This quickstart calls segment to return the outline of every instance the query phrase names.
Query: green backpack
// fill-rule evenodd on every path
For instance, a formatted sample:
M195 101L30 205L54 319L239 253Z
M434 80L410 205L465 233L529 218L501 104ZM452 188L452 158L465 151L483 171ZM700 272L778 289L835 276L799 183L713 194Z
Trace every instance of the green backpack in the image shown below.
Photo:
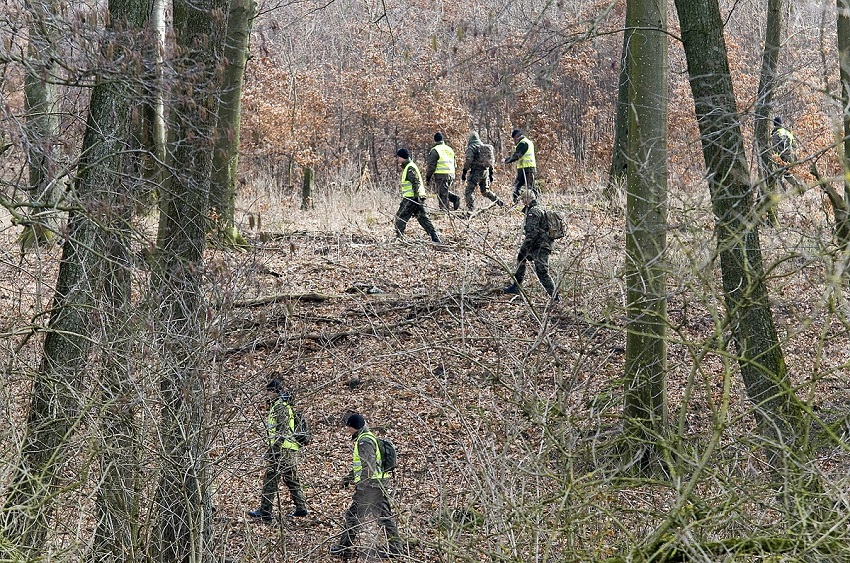
M547 235L550 239L554 240L565 237L566 232L565 224L560 214L553 210L546 210L544 214L546 221L546 229Z

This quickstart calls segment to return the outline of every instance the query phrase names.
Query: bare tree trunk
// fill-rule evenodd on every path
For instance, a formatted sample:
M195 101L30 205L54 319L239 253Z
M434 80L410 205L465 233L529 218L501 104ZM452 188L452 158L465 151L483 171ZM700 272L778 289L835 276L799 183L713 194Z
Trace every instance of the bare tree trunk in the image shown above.
M67 197L76 207L69 215L68 236L65 240L54 302L40 370L34 381L26 434L20 462L7 495L3 517L3 535L6 541L32 557L43 548L60 484L60 470L69 457L68 444L90 404L83 389L93 332L95 303L101 292L105 245L103 225L122 221L113 215L115 200L123 197L124 187L121 183L123 155L129 132L128 127L132 90L125 82L109 80L99 83L93 91L78 173L77 189ZM110 19L111 24L128 19L132 26L125 35L113 33L109 43L104 45L104 53L111 53L109 62L120 61L136 48L132 43L133 34L143 23L146 16L145 0L112 0L110 5L115 11Z
M205 421L204 337L202 287L205 240L218 97L220 93L219 71L227 0L175 0L174 5L174 27L178 50L182 53L173 92L176 102L171 111L169 153L174 160L161 203L159 239L159 258L152 282L159 318L159 334L163 367L160 436L162 463L161 477L157 494L158 526L153 548L155 560L163 562L202 562L209 559L211 534L211 504L207 466L208 438Z
M60 172L55 145L58 141L59 125L57 103L57 83L60 71L59 58L57 54L58 14L60 9L54 0L31 0L26 6L30 17L28 55L31 62L25 76L25 131L27 138L27 153L29 173L29 196L33 208L30 212L32 220L25 228L20 237L22 249L35 245L40 245L55 240L59 222L56 212L52 211L65 187L65 182Z
M302 195L301 209L304 210L312 209L314 204L313 199L313 192L315 184L314 171L311 167L303 167Z
M776 209L776 178L771 172L771 157L772 151L770 133L772 101L777 85L777 68L781 45L785 0L768 0L767 21L759 86L755 109L754 152L761 182L761 200L758 205L760 213L766 213L771 224L776 224L778 220Z
M769 306L756 216L753 207L753 190L743 149L743 138L739 124L723 34L723 26L717 0L674 0L681 25L690 81L708 174L716 225L726 308L733 341L737 347L738 361L748 396L755 406L755 415L772 461L782 463L784 457L798 454L798 437L804 420L801 405L790 385L786 366Z
M238 152L240 143L241 117L241 100L244 76L248 55L248 47L250 32L256 11L255 0L232 0L227 26L224 48L224 55L226 63L221 99L219 106L215 149L214 150L212 179L210 191L210 207L216 210L219 223L217 230L224 243L244 247L248 244L235 227L235 203L237 180Z
M845 171L850 171L850 0L837 0L837 39L839 55L841 90L841 99L843 130L844 134L843 141L843 149L841 156L844 172L844 201L850 201L850 178Z
M640 460L641 466L661 458L657 444L666 436L668 413L666 394L666 333L667 319L664 257L666 245L667 213L667 132L668 80L666 2L662 0L630 0L627 7L627 30L631 30L628 46L629 90L628 158L626 232L627 338L625 368L626 385L624 411L625 431L632 450L631 460Z

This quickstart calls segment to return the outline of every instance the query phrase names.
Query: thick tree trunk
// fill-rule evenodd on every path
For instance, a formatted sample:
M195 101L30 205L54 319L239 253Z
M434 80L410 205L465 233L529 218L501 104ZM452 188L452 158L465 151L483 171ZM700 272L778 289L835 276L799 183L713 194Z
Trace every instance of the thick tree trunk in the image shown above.
M627 336L625 370L626 383L624 412L625 430L633 448L631 458L640 460L644 464L659 458L656 446L666 433L668 413L666 395L666 331L667 321L664 255L666 246L667 212L667 131L668 79L666 2L662 0L630 0L627 9L627 30L632 29L628 45L629 91L629 117L626 234Z
M161 200L159 258L152 282L159 318L160 356L163 366L160 436L162 467L157 499L158 527L153 547L155 559L162 562L200 562L210 559L211 505L207 467L208 439L205 422L205 396L202 282L214 135L220 90L219 69L224 31L223 20L229 3L225 0L178 1L174 1L174 24L177 46L183 57L176 62L179 80L174 85L175 106L171 110L170 128L171 172Z
M115 200L123 197L124 189L121 182L132 92L124 82L104 81L94 87L78 173L77 189L67 197L77 207L69 214L68 235L65 240L54 302L45 343L42 364L34 382L21 459L6 498L3 523L3 538L32 557L43 547L52 514L53 505L60 486L60 470L68 458L68 445L89 403L83 388L93 331L96 297L101 291L106 231L102 226L121 222L121 218L113 216ZM127 19L133 24L127 35L115 35L103 51L111 54L111 60L119 61L134 48L130 42L133 33L144 21L146 10L142 0L112 0L112 23Z
M743 138L739 124L723 34L723 27L717 0L675 0L686 54L689 76L708 174L717 233L726 310L742 376L750 399L755 404L755 415L768 450L774 452L773 459L796 452L798 433L802 426L803 412L796 396L790 386L785 362L769 306L756 215L753 208L753 190L743 149Z
M222 92L219 108L210 192L210 207L216 210L218 224L215 228L225 244L247 246L247 243L235 227L235 204L237 180L238 153L240 142L241 120L241 99L245 69L247 63L249 38L256 7L254 0L232 0L227 25L224 47L225 67Z
M772 224L776 224L778 220L776 209L777 198L776 193L776 178L771 172L771 123L772 99L777 86L777 68L780 51L783 26L783 16L786 0L768 0L768 10L760 80L755 109L754 152L759 172L761 197L758 205L760 213L765 213Z

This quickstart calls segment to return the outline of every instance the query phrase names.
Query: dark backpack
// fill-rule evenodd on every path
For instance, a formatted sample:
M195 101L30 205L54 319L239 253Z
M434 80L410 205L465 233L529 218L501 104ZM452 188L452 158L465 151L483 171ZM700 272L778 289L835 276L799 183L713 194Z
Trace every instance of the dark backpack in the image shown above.
M546 229L547 235L550 239L554 240L565 237L566 231L564 222L561 216L555 210L546 210L544 214L546 221Z
M495 150L493 146L488 144L477 145L477 149L475 152L475 157L473 163L474 166L478 168L487 169L495 164Z
M301 446L306 446L311 442L312 434L306 419L300 411L293 409L294 423L294 428L293 439Z
M395 470L397 466L397 452L395 446L390 440L376 436L381 456L381 471L385 473L390 472Z

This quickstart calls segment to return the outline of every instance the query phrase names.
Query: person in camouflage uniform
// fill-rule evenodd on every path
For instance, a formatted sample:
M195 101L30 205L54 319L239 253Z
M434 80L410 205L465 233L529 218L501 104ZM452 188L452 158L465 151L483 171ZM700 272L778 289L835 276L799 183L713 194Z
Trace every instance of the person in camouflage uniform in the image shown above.
M514 183L513 198L513 202L517 203L521 189L529 189L536 195L538 193L535 186L536 166L536 161L535 150L533 142L528 138L518 129L512 131L511 138L516 144L514 153L509 157L505 159L505 165L516 161L517 165L517 174Z
M411 159L409 151L405 148L401 148L396 152L397 163L402 169L400 181L402 194L402 200L395 216L395 224L396 238L400 239L404 234L408 221L415 216L422 227L431 238L433 242L440 243L440 238L426 211L424 204L426 195L420 171L416 165Z
M352 413L346 419L346 428L354 445L352 470L343 480L343 486L355 485L355 490L351 504L345 514L345 527L336 544L330 548L330 554L349 559L354 555L354 540L367 514L375 514L379 525L383 527L387 538L387 551L379 554L382 558L394 558L402 555L403 545L393 518L386 483L389 475L383 471L380 450L377 439L367 426L364 417L357 413Z
M504 288L504 292L510 294L519 294L521 285L525 277L527 260L533 262L537 277L550 297L557 301L561 301L556 292L554 283L548 272L548 262L553 246L553 241L548 235L545 211L538 205L534 192L528 189L523 189L519 195L519 199L524 205L523 212L525 216L524 227L524 239L517 257L517 268L514 274L514 283Z
M464 194L466 206L470 212L474 210L474 193L477 187L485 197L494 202L501 207L505 203L494 194L490 189L490 185L493 180L494 174L493 167L491 166L484 168L475 164L478 151L483 144L477 132L471 132L465 154L464 168L462 173L461 180L467 182ZM467 173L469 173L468 181L467 178Z
M291 402L291 394L285 391L280 380L272 379L265 387L268 396L269 410L266 423L267 443L266 459L269 464L264 475L260 506L257 510L248 512L249 516L265 521L272 521L273 500L278 490L278 484L281 479L289 490L296 510L289 515L295 517L303 517L308 515L306 500L297 472L296 455L301 446L295 439L295 415Z
M446 210L452 209L457 210L460 204L460 197L450 190L455 178L455 155L453 149L445 142L442 134L438 132L434 135L435 146L429 151L426 161L426 174L425 178L426 184L430 184L433 178L437 193L440 208Z

